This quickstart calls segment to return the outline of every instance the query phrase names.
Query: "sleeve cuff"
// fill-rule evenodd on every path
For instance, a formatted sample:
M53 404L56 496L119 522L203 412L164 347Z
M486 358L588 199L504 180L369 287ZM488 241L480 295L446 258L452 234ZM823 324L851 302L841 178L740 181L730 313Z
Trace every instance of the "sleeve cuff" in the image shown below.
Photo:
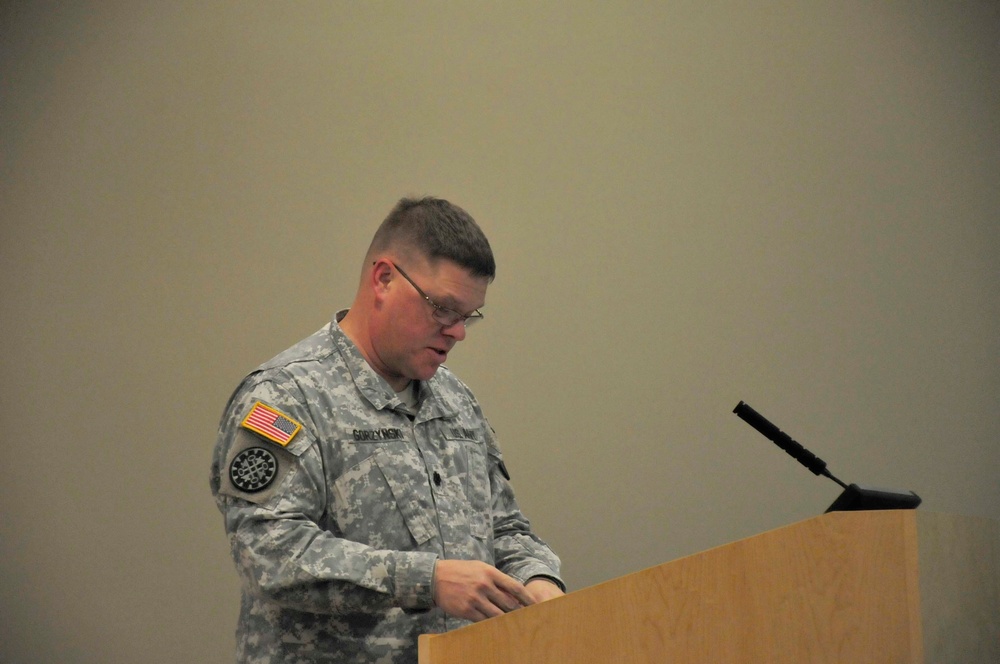
M567 592L567 588L561 579L547 574L536 574L526 579L525 584L537 579L549 581L559 587L563 592Z
M397 605L405 609L427 609L433 607L433 581L435 566L438 558L436 554L421 552L402 553L396 562L395 598Z
M565 584L551 569L542 565L533 564L535 565L526 566L514 572L508 572L515 578L525 584L529 581L535 578L543 578L556 584L563 592L567 592Z

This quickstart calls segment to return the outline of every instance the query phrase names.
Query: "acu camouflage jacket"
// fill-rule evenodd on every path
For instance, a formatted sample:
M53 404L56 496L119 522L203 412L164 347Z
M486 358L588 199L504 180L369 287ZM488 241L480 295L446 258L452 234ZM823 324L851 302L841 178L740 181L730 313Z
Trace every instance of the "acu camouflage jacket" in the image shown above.
M432 607L433 569L438 558L484 560L523 582L534 576L548 576L559 582L559 559L532 531L515 500L494 435L471 391L444 366L420 387L413 413L370 367L337 323L345 312L340 312L334 322L250 373L235 392L223 413L209 481L229 538L231 552L242 582L241 612L237 632L237 660L243 662L415 663L417 635L445 631L465 624Z

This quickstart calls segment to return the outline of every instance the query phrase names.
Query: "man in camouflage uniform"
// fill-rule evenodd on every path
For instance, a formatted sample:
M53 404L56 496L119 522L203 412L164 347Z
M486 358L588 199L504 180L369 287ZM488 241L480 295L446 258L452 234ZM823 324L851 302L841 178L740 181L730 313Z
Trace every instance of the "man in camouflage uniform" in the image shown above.
M443 365L448 352L465 337L467 325L481 318L487 288L496 273L493 256L485 236L467 212L441 199L401 200L380 227L365 258L358 292L350 310L338 312L333 322L249 374L230 399L222 418L212 466L211 489L224 519L234 560L242 581L241 613L237 633L237 660L249 663L295 662L382 663L416 662L417 635L440 632L560 595L559 559L532 531L515 500L497 442L472 392Z

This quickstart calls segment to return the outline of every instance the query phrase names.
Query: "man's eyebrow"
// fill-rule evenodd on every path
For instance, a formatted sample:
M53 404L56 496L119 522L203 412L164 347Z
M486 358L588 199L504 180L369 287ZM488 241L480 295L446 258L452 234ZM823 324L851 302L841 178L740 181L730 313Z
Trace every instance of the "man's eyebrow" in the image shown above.
M452 294L440 294L436 295L428 289L425 294L435 303L439 305L444 306L458 310L458 308L461 304L456 296ZM432 289L434 286L432 283Z
M445 307L462 314L470 314L486 305L484 304L465 311L462 308L462 304L455 298L451 296L444 296L439 299L430 294L428 294L431 300L432 300L439 305Z

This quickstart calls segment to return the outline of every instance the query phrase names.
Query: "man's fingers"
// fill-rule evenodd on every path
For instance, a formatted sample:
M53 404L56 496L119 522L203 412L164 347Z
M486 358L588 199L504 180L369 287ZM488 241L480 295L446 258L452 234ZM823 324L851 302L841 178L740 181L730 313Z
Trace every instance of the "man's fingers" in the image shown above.
M494 606L504 613L510 612L522 607L523 605L519 599L499 588L495 588L485 592L485 599Z
M476 622L503 614L497 607L485 602L482 607L471 607L468 617L471 621Z
M528 606L534 603L534 600L523 584L512 578L502 573L497 582L497 587L500 590L517 604L508 610L512 610L524 606Z
M492 566L479 561L441 560L436 563L433 595L435 603L450 615L475 621L497 616L534 603L533 595L523 584Z

